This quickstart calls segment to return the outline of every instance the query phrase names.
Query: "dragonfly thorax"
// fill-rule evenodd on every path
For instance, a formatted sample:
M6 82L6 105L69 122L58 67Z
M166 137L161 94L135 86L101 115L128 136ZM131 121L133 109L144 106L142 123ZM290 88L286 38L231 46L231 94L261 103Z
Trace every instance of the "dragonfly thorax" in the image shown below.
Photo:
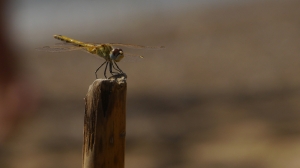
M115 62L119 62L124 56L123 50L119 48L114 48L116 49L112 49L110 53L110 57L112 61L113 59Z

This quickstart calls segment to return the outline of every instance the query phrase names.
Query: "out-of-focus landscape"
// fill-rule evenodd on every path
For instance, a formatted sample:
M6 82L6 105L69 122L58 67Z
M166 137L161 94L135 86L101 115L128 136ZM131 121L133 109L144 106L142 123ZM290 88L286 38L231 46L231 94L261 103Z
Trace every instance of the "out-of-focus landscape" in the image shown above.
M52 34L62 34L86 42L118 42L145 45L162 45L167 47L163 50L129 50L124 48L125 52L144 55L144 59L140 61L125 61L118 64L127 75L127 121L125 167L130 168L254 168L300 168L300 162L300 0L276 1L249 1L241 3L203 4L193 2L166 9L169 3L152 5L147 8L140 8L136 13L128 11L122 12L123 3L107 4L106 13L99 13L99 19L88 21L77 16L90 16L95 14L88 10L89 4L74 4L65 2L56 6L41 5L33 10L37 13L30 13L29 6L23 2L14 10L12 5L11 10L16 12L15 16L10 14L11 19L15 18L15 22L11 22L10 42L22 61L23 75L31 80L40 98L37 110L22 123L0 147L0 168L79 168L82 164L84 98L90 84L95 80L94 71L104 60L79 51L64 53L47 53L35 51L34 48L55 44L60 42L52 38ZM34 16L26 22L23 31L18 24L26 21L26 16ZM80 15L76 13L77 5L84 5ZM46 20L49 14L54 14L53 20ZM23 16L17 14L21 9L25 11ZM102 77L103 68L97 73Z

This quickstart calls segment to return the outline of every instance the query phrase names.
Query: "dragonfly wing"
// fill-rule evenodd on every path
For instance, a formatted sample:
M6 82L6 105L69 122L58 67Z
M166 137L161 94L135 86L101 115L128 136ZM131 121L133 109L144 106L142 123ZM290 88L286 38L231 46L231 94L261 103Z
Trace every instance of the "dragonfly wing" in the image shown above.
M143 56L135 54L127 53L125 55L126 58L128 56L138 58L145 58Z
M74 46L74 44L65 42L61 42L59 43L55 43L55 46Z
M124 57L121 61L122 62L138 62L142 61L144 57L140 55L130 53L126 53L125 52Z
M162 49L166 47L162 46L147 46L139 45L129 44L115 43L107 43L110 45L117 46L121 46L129 48L140 49Z
M56 45L52 46L46 46L38 48L35 49L39 51L52 52L65 52L70 51L81 50L85 48L81 47L70 45Z

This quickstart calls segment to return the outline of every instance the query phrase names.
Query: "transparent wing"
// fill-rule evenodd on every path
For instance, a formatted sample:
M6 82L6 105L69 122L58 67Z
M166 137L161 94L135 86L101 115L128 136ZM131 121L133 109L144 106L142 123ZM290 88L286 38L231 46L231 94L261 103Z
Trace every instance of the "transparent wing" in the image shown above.
M110 45L117 46L121 46L129 48L140 49L162 49L166 47L162 46L145 46L139 45L129 44L115 43L107 43Z
M85 49L82 47L76 46L66 43L59 43L57 44L56 44L52 46L46 46L38 48L35 49L39 51L52 52L63 52L72 51Z
M128 56L136 58L145 58L141 55L140 55L129 53L125 53L124 56L127 57Z
M139 55L125 52L124 54L124 58L120 61L123 62L139 62L145 60L142 58L145 58L141 55Z

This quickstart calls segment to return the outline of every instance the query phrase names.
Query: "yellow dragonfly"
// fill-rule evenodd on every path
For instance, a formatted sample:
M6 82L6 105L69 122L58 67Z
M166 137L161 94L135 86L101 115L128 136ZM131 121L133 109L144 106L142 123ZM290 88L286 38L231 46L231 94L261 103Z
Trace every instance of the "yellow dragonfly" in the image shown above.
M40 51L53 52L62 52L78 50L82 50L95 55L101 57L105 59L105 62L100 65L96 70L95 73L96 79L98 78L97 75L98 70L104 65L105 65L104 75L106 79L107 78L106 73L107 68L109 65L109 70L112 75L121 74L125 73L118 67L117 62L121 61L122 58L124 58L124 53L122 49L118 48L114 48L113 46L121 46L130 48L141 49L161 49L165 47L161 46L150 46L134 45L130 44L114 43L103 43L99 44L87 43L76 40L62 35L54 35L54 38L58 40L62 41L65 43L61 43L51 46L47 46L39 48L36 49ZM130 54L126 54L125 56L133 56L141 58L143 58L143 56ZM118 72L116 72L112 71L114 70Z

